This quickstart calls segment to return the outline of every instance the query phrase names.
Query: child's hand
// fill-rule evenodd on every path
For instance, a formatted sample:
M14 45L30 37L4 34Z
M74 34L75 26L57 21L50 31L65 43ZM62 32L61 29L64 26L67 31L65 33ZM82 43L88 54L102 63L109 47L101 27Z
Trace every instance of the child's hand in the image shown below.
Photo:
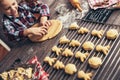
M43 16L42 18L41 16L40 22L40 26L45 26L49 27L51 24L51 23L48 19L47 21L47 16Z
M41 37L45 35L46 33L47 35L47 30L49 29L45 26L41 26L41 27L32 28L28 28L27 31L28 35L31 34L39 36L41 36Z
M49 28L50 25L51 27L51 21L48 20L44 22L40 22L40 26L45 26Z

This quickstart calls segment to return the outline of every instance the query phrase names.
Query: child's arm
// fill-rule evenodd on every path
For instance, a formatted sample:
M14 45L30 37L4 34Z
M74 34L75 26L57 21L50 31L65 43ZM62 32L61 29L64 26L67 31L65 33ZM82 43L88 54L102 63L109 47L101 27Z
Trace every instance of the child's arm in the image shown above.
M22 3L19 4L26 9L32 11L30 12L40 14L40 18L39 22L40 20L40 25L46 25L50 26L51 23L48 21L48 19L50 15L50 13L49 8L47 4L39 3L41 2L35 3L33 1L29 2L31 0L27 0L25 3L25 1ZM35 0L35 1L36 1L37 0Z
M18 41L26 37L30 34L36 35L42 37L43 37L43 34L44 36L47 32L48 28L45 26L38 27L34 28L30 27L32 28L25 28L27 29L19 28L18 29L14 28L18 26L15 25L15 27L12 23L14 22L7 22L10 20L7 20L3 22L3 26L4 24L6 31L7 29L7 35L11 36L9 37L10 39Z
M28 36L29 34L38 35L36 36L41 36L41 37L47 33L47 29L49 29L45 26L41 26L41 27L32 28L32 27L24 30L23 33L24 36Z

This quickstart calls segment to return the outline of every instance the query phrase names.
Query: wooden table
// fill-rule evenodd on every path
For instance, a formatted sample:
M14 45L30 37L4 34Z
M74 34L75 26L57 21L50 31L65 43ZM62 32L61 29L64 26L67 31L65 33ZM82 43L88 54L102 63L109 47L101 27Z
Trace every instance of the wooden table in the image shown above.
M53 45L55 45L59 39L61 35L65 32L65 29L64 29L60 32L61 33L52 39L39 43L35 43L28 41L29 42L25 42L25 44L21 46L14 47L8 54L0 63L0 72L2 72L7 69L13 64L16 59L20 59L22 63L23 61L23 63L27 62L27 60L31 58L33 55L37 55L39 61L42 63L44 58L48 53L51 49ZM106 23L109 24L111 24L120 25L119 20L120 22L120 10L115 10L110 17ZM51 14L51 18L53 18L57 17L57 15L54 10L57 4L59 3L63 3L65 2L66 4L66 0L57 0L59 1L55 2L56 3L50 6Z

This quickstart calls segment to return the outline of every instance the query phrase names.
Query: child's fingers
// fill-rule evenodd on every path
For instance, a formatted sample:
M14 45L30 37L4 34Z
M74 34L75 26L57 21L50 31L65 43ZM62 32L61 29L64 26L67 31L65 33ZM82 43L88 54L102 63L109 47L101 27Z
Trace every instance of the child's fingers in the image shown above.
M41 29L40 33L43 35L47 34L47 30L45 29Z

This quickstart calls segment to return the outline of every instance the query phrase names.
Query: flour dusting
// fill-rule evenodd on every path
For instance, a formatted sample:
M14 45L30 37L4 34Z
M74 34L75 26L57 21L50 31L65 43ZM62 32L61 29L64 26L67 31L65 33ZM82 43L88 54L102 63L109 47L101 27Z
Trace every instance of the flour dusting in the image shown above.
M87 5L88 5L85 1L82 3L85 3L80 6L84 9L83 10L81 13L79 10L75 9L70 10L70 8L69 8L64 4L58 4L58 5L55 9L55 10L58 14L58 15L57 19L61 21L62 21L64 28L68 28L71 23L76 22L78 22L75 20L80 19L82 19L88 11L89 10Z

